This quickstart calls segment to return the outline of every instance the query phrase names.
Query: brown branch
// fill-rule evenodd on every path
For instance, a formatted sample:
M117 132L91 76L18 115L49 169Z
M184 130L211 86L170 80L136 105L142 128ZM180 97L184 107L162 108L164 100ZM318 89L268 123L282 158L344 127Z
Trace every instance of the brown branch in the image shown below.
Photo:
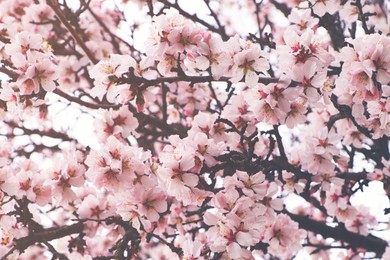
M147 4L149 9L148 15L151 17L155 16L154 15L153 4L152 0L147 0Z
M117 109L121 106L118 104L97 104L84 101L77 97L73 96L70 95L65 92L64 92L57 88L52 92L71 102L76 103L82 106L92 109L101 109L99 108L108 109L110 108Z
M231 79L227 77L222 77L218 80L214 79L212 75L206 76L195 76L179 75L181 76L167 77L160 77L156 79L150 80L145 79L137 77L125 78L120 79L119 82L120 83L136 84L141 85L140 90L141 91L151 86L157 85L161 83L165 83L184 82L182 81L194 83L217 82L227 82ZM269 77L259 77L259 83L267 84L271 83L275 83L279 82L279 78Z
M111 42L117 53L121 54L120 47L117 41L116 40L117 36L112 33L111 31L105 24L92 10L89 5L85 3L85 0L82 0L81 3L83 3L86 7L86 8L103 29L105 32L109 34L111 38Z
M363 8L362 4L360 0L356 0L356 2L352 4L355 5L357 7L358 11L358 19L362 22L362 26L366 34L374 33L373 32L373 30L368 28L367 22L367 18L363 10Z
M168 135L177 134L183 137L186 132L182 126L178 125L170 125L163 121L149 115L137 112L135 108L130 104L128 104L129 109L139 121L140 125L145 126L143 125L149 124L154 126L164 131ZM84 101L77 97L72 96L58 89L53 92L69 101L91 109L111 109L109 108L115 109L119 109L121 105L119 104L99 104L91 103Z
M38 232L35 232L25 237L16 240L16 244L15 246L16 250L20 251L21 252L28 248L28 247L37 243L45 242L61 238L72 234L81 233L83 230L83 223L79 222L78 223L68 226L63 226L58 228L46 229L42 231Z
M14 81L19 77L19 74L3 66L1 66L0 69L0 73L4 73L5 74L9 77Z
M280 11L286 16L284 17L288 17L291 12L291 10L287 5L283 3L279 3L278 1L274 0L270 0L271 3Z
M352 108L346 105L340 105L338 102L338 98L336 95L332 94L331 96L331 100L335 108L339 110L339 112L347 118L350 119L357 129L363 134L367 137L371 139L372 138L371 131L364 127L358 124L356 120L352 114Z
M223 39L223 40L227 41L228 39L225 29L224 25L223 27L218 16L211 7L210 4L210 0L204 0L205 3L207 7L210 12L210 14L214 19L216 23L221 34L220 34Z
M261 48L262 49L264 48L263 43L262 35L263 33L263 29L261 28L260 11L260 6L262 3L262 1L259 3L256 2L256 0L253 0L253 2L255 6L255 13L256 21L258 29L259 35L259 41L258 41Z
M5 36L0 35L0 41L7 44L11 42L9 38L3 37Z
M33 153L41 152L41 151L45 150L49 150L53 152L60 151L62 151L59 145L51 146L47 146L40 144L33 144L35 143L27 145L26 146L26 147L16 150L15 149L15 153L19 156L25 156L26 158L30 158ZM33 150L32 148L29 152L26 148L30 147L28 146L33 146Z
M48 242L44 241L43 244L46 245L46 246L53 255L53 258L56 257L60 260L68 260L68 259L64 254L60 253Z
M336 51L343 47L345 43L345 39L343 30L339 15L337 14L331 15L327 12L324 16L313 15L319 19L319 23L318 25L323 27L327 30L332 42L333 47Z
M296 215L286 211L284 212L289 215L291 219L295 221L299 224L300 228L319 234L325 238L331 238L342 241L348 243L352 247L359 248L363 248L368 251L376 253L376 256L380 258L384 252L387 246L387 242L377 237L371 235L365 236L357 233L351 232L339 226L337 227L331 227L322 222L317 221L309 218L310 217Z
M219 28L217 28L208 23L201 19L195 14L191 14L182 9L177 3L170 3L169 1L165 0L157 0L167 6L175 9L179 11L180 14L187 18L204 26L211 31L216 33L220 35L225 40L229 38L229 36L224 33L224 31Z
M337 113L339 114L335 114L330 117L327 124L328 131L330 131L330 130L337 121L342 119L346 118L346 115L342 113Z
M337 172L336 177L347 180L353 180L357 181L367 179L367 172L354 172L348 173L348 172L346 173L338 173Z
M36 134L41 136L45 136L57 139L61 139L64 141L74 141L74 139L73 139L66 134L59 132L55 131L54 129L50 129L46 131L41 131L37 129L29 129L22 126L17 125L15 122L10 121L10 122L5 121L3 122L13 128L17 128L21 129L24 133L26 135L31 135Z
M280 134L278 128L278 126L274 125L273 128L273 132L276 138L279 151L281 158L287 162L288 161L284 148L281 135Z
M184 125L178 124L169 124L164 121L146 114L140 113L137 112L135 107L130 104L128 104L129 109L139 121L139 132L144 132L144 127L149 124L161 130L165 133L165 136L176 134L180 136L182 138L186 136L188 128L187 130Z
M85 44L85 43L80 37L74 29L67 20L67 19L62 12L59 7L59 4L57 3L53 0L47 0L47 4L51 7L61 22L66 28L78 44L83 50L93 64L97 64L99 60L97 60L89 49Z
M84 226L82 222L80 222L69 226L65 226L57 228L51 228L45 229L41 231L35 232L25 237L20 238L15 242L15 246L4 255L2 257L0 260L7 260L10 255L16 250L17 250L21 253L29 247L37 243L42 243L47 244L47 242L53 240L74 234L83 232Z

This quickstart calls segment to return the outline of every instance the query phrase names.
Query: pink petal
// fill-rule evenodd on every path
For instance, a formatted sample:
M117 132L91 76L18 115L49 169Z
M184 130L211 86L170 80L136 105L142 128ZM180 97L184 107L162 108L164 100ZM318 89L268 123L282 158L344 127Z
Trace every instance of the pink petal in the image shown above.
M158 220L160 217L160 216L156 210L152 209L148 209L146 215L146 216L149 220L153 222L158 221Z
M191 187L195 187L198 183L199 178L197 178L199 177L193 174L184 174L183 177L183 182L189 186Z
M236 234L236 239L238 243L242 246L246 247L247 246L251 246L252 244L252 236L247 232L241 232L241 231Z
M252 87L256 86L258 84L258 80L259 78L257 74L253 71L248 71L250 72L247 72L245 79L245 84L246 82L247 86Z
M155 208L157 212L161 213L166 211L167 207L167 202L165 201L159 200L161 201L159 201L154 204L154 208Z
M212 226L216 225L219 220L217 216L209 212L205 212L203 216L203 220L206 225Z
M242 249L241 249L240 245L235 242L231 243L227 248L227 251L230 257L234 259L240 258L242 253Z
M195 59L196 65L196 67L201 70L206 70L210 65L210 63L208 59L204 56L199 56Z

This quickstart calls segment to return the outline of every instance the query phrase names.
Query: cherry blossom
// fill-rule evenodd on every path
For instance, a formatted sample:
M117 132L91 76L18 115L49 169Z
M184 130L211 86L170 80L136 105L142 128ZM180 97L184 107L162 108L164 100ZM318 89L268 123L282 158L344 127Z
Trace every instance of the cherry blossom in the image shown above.
M112 110L107 111L103 110L100 111L102 118L95 121L95 127L99 137L105 140L110 136L114 136L120 139L120 137L126 138L130 136L132 131L133 131L138 127L138 123L137 119L133 115L133 114L124 107L120 108L122 109L116 111Z
M388 6L382 1L289 0L283 1L179 1L157 0L150 1L106 0L76 1L2 0L0 7L0 259L275 259L309 258L318 259L388 259L390 254L388 234L390 183L389 137L390 133L390 36Z
M107 99L112 103L117 94L115 79L121 77L122 75L130 70L130 68L134 68L136 65L135 59L128 55L124 55L112 54L108 60L102 60L91 69L90 74L91 78L95 79L97 86L90 91L92 91L92 95L101 99L107 92Z
M238 53L234 57L234 65L232 70L234 75L232 78L232 82L236 82L240 81L245 76L245 82L249 87L253 87L257 84L259 79L258 72L265 72L269 67L266 59L261 56L262 55L260 49L254 46L251 48L245 49Z
M282 257L287 257L292 254L300 247L299 240L305 236L305 232L299 229L296 223L292 222L288 216L284 214L277 215L276 221L267 228L264 235L265 240L270 244L269 250L276 252Z

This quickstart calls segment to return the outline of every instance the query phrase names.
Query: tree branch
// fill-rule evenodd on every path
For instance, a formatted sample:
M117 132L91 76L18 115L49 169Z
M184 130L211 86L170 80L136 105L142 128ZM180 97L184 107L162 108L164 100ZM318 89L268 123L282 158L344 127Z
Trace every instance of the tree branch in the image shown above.
M384 252L387 246L387 242L377 237L371 235L365 236L355 233L349 231L344 228L340 227L331 227L322 222L317 221L309 218L310 217L296 215L286 211L286 212L292 219L298 223L300 227L306 230L319 234L325 238L331 238L345 242L352 246L356 248L363 248L368 251L376 253L376 256L380 258Z
M177 3L170 3L169 1L165 0L157 0L167 6L175 9L179 11L180 14L187 18L204 26L211 31L216 33L220 35L222 38L222 39L226 40L230 37L229 36L225 34L224 30L221 30L222 27L218 28L217 28L213 26L201 19L195 14L191 14L182 9Z
M47 4L51 7L61 22L66 28L78 44L83 50L93 64L97 64L99 62L98 61L94 56L87 46L86 46L84 42L73 28L69 23L66 18L63 14L59 7L58 1L56 4L54 0L47 0Z
M55 131L54 129L50 129L46 131L41 131L37 129L29 129L22 126L17 125L15 122L10 121L10 122L5 121L3 122L13 128L17 128L21 129L24 133L26 135L31 135L36 134L41 136L45 136L56 139L61 139L64 141L74 141L74 139L73 139L66 134L59 132Z
M37 243L41 243L61 238L72 234L79 233L83 231L83 223L80 222L75 224L52 229L46 229L42 231L32 233L25 237L16 240L16 244L10 252L16 250L22 252L30 246ZM1 260L6 260L8 254L1 258Z
M195 76L179 75L181 76L167 77L160 77L156 79L150 80L145 79L137 77L123 78L119 79L119 83L137 84L142 85L139 90L141 91L151 86L157 85L161 83L169 83L180 82L184 81L193 83L220 82L229 82L230 78L226 77L222 77L217 80L212 77L211 75L207 76ZM279 82L279 78L269 77L259 77L259 83L267 84L271 83L275 83Z

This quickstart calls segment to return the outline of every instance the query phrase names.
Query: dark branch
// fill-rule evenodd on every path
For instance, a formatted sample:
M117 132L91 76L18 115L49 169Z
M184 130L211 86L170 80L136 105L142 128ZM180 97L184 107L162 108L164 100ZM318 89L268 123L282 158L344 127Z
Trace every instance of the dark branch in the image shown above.
M325 238L331 238L342 241L347 243L351 246L357 248L363 248L368 251L376 253L376 257L381 257L385 250L387 246L387 242L377 237L371 235L367 236L359 235L361 234L351 232L339 226L337 227L331 227L326 225L326 223L321 222L311 219L306 216L301 216L286 212L291 218L298 223L300 227L306 230L319 234Z

